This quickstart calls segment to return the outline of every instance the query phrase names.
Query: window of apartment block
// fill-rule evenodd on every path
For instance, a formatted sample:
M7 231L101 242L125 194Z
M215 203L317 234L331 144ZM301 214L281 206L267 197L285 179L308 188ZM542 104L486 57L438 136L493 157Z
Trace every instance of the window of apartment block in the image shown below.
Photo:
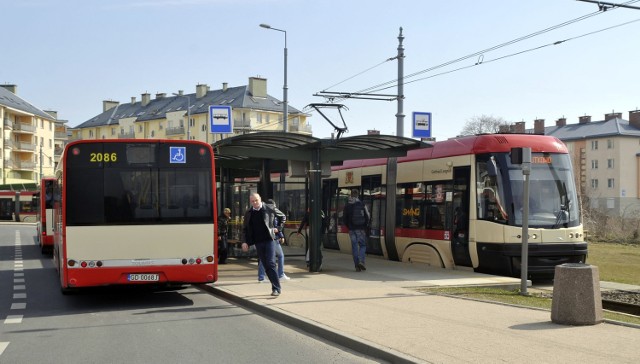
M266 114L266 119L265 123L268 124L270 123L270 114Z
M143 130L143 126L141 125L139 125L139 132L142 132Z
M52 148L54 143L52 139L49 139L49 146L47 147Z
M598 169L598 160L592 160L591 163L592 167L590 168L594 169Z
M598 142L597 140L593 140L592 142L591 140L591 150L597 150L598 148Z
M40 144L39 144L41 147L44 146L44 138L42 137L40 137Z
M262 123L262 113L258 112L257 115L257 123L260 124Z
M615 180L613 178L609 178L607 182L608 184L608 188L614 188L615 186Z
M111 129L111 134L112 136L116 135L116 129L114 128Z
M201 131L204 132L206 132L206 125L203 124L201 127Z
M189 118L189 126L191 127L195 127L195 121L192 117L190 120Z
M49 131L53 130L53 123L49 123Z
M163 123L159 123L159 130L163 130Z
M607 208L610 209L616 208L615 207L615 200L613 198L609 198L606 200Z
M42 119L40 119L40 128L43 129L44 129L44 120Z
M607 161L607 165L609 169L613 169L614 167L614 159L608 159Z
M607 142L607 148L609 149L613 149L614 145L614 141L612 139L608 139Z
M591 179L591 186L593 189L597 189L598 187L598 179Z

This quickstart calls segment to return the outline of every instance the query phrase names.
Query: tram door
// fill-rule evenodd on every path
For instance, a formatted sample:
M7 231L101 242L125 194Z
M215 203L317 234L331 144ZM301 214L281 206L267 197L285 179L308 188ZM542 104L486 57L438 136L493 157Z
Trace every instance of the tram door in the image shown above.
M451 246L454 263L458 266L472 266L469 250L469 235L468 233L469 219L470 167L456 167L453 171L454 184L453 185L453 209L449 210L453 212L452 223Z
M370 176L362 176L361 183L361 198L371 215L371 221L367 246L367 254L383 255L381 243L381 236L384 230L386 195L385 191L382 185L382 175L372 175Z

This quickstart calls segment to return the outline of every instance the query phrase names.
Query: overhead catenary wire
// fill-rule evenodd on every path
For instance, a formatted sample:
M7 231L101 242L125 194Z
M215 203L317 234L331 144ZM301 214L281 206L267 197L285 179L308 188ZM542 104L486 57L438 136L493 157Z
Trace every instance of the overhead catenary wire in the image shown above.
M435 76L425 77L417 80L407 81L409 79L434 70L474 57L484 57L485 53L493 51L534 37L572 24L600 14L605 11L599 9L598 11L584 15L544 29L511 40L455 59L423 70L412 73L403 77L405 84L434 77ZM369 92L376 92L393 87L397 84L398 79L394 79L358 91L353 93L363 94ZM500 59L507 58L519 54L525 53L537 49L546 47L542 46L529 50L516 53L508 56L500 57ZM474 64L438 74L441 75L450 73L475 66ZM349 98L348 96L331 98L335 102ZM635 3L640 0L632 0L624 3L625 5ZM355 75L339 83L342 83L358 75ZM606 29L615 28L615 26ZM586 34L593 34L594 32ZM366 72L364 71L359 74Z
M405 85L424 80L467 69L481 65L494 62L519 55L551 46L558 45L574 40L605 31L631 24L631 23L640 22L640 19L633 20L623 23L587 33L577 36L535 47L517 52L485 61L483 56L479 61L473 64L465 66L439 73L425 77L404 82ZM396 85L389 85L389 86L369 91L372 92L379 92L386 89L396 87Z

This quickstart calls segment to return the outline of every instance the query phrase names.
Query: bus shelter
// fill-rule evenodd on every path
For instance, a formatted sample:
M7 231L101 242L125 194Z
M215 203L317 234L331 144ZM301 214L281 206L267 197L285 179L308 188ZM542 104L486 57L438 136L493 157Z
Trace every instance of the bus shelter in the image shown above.
M219 181L230 182L239 177L260 177L259 192L264 199L272 198L271 173L287 173L293 165L303 166L309 183L310 233L309 239L310 261L309 272L319 272L321 264L320 248L322 235L321 227L322 171L330 165L340 165L343 161L355 159L390 158L388 168L395 168L395 158L405 156L409 150L431 146L429 144L409 138L385 135L361 135L336 139L321 139L301 134L277 132L257 132L223 139L213 144ZM388 197L395 198L395 190L388 192L394 195Z

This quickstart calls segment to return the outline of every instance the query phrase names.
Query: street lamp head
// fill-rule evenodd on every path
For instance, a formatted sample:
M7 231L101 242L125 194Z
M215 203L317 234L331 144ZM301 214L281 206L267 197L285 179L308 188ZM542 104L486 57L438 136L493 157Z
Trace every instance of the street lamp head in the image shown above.
M260 24L259 26L263 28L270 29L271 29L271 26L267 24Z

